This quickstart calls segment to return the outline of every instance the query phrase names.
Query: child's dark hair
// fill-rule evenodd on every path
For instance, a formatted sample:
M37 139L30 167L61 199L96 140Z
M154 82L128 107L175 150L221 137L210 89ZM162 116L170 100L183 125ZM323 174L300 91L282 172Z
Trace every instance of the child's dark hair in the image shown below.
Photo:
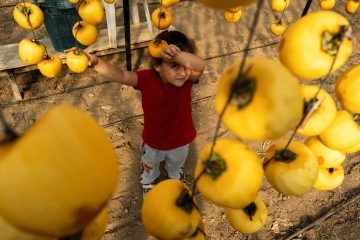
M181 51L192 53L195 53L196 49L195 45L193 40L188 38L186 35L176 30L168 31L170 30L165 30L158 34L155 38L156 39L165 40L169 46L171 44L175 45L180 48ZM152 59L151 61L153 65L156 65L161 64L162 60L163 59L153 58Z

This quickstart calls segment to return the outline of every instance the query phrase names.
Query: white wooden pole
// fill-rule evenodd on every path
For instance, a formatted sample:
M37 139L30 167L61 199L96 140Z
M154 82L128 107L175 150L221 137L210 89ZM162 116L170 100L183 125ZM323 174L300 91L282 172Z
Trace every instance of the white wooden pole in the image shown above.
M113 3L109 4L105 2L102 0L105 8L105 12L106 16L107 24L108 31L109 45L110 48L117 48L116 26L116 22L115 5L116 0Z
M131 14L132 22L134 25L139 25L140 23L139 13L138 9L137 0L130 0L130 10Z
M147 0L142 0L143 5L146 18L149 31L152 32L153 32L152 24L152 20L151 19L149 10L147 2Z

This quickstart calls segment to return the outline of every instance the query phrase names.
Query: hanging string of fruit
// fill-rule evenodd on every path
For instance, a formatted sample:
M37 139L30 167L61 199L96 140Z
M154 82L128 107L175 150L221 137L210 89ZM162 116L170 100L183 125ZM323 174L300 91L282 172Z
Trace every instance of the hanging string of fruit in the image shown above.
M289 9L290 1L291 0L272 0L271 3L271 10L275 12L281 12L281 15L278 20L276 18L272 23L271 21L270 29L271 33L272 33L276 36L281 36L285 31L287 27L286 23L282 20L285 12L285 10Z
M36 4L25 2L24 1L16 5L13 11L14 20L22 27L31 30L33 34L33 39L24 39L20 41L18 50L20 59L28 64L37 64L39 71L45 76L51 78L59 76L62 69L62 63L60 58L55 55L49 55L45 45L35 37L34 30L40 28L44 21L44 15L41 9ZM69 0L72 4L77 4L77 10L80 17L79 21L75 23L71 31L75 39L76 39L74 48L65 50L66 54L66 64L68 65L69 69L76 73L82 73L87 69L88 65L86 56L78 46L78 42L85 46L90 46L96 42L98 35L98 31L96 26L102 22L104 18L104 10L102 5L99 0Z
M256 153L250 146L235 139L217 139L217 132L222 122L235 136L244 135L240 129L243 124L238 122L242 111L247 112L246 108L259 101L263 101L258 93L258 89L265 83L256 82L265 75L266 70L262 67L272 62L267 59L247 59L247 52L240 63L236 63L229 67L223 74L218 81L218 88L215 97L215 103L216 111L219 117L213 142L204 148L200 153L194 175L195 180L194 184L202 195L214 203L224 208L230 224L235 229L244 233L252 233L261 229L264 225L266 220L267 214L266 206L258 196L264 173L260 159ZM260 11L263 1L258 1L257 6L252 25L247 43L248 47L253 37L257 24ZM253 132L248 137L256 139L264 137L264 132L260 129L259 131L251 129L245 129L245 132ZM262 123L256 123L261 117L255 119L248 113L247 117L242 116L241 118L245 119L249 117L253 124L261 127ZM286 72L277 66L274 68L280 70L279 76ZM214 193L209 192L209 189L213 190L216 185ZM274 67L271 63L269 69ZM255 109L261 105L256 104ZM293 85L290 78L290 86ZM272 134L278 134L275 130Z
M151 18L153 24L157 29L159 34L160 30L163 30L169 28L172 22L172 16L171 11L164 7L167 6L172 6L176 5L176 4L181 1L171 1L163 2L163 0L159 0L161 5L160 7L155 9L152 13ZM148 50L150 55L155 58L161 58L161 54L163 49L167 46L167 42L164 40L158 39L154 39L149 41L148 46Z
M219 118L213 141L200 151L199 158L194 173L194 182L190 193L192 197L186 202L194 207L198 206L192 198L197 189L205 198L216 205L224 208L230 225L240 232L251 233L258 231L264 226L268 210L258 194L264 175L273 188L284 195L301 196L312 189L323 190L331 190L340 186L344 179L343 163L347 153L352 153L360 150L360 128L348 111L337 109L334 99L322 86L327 77L344 65L352 51L351 28L348 21L342 15L328 11L321 11L309 14L294 22L287 31L282 19L285 10L289 8L290 0L274 0L272 10L281 12L281 18L274 22L280 30L271 29L272 33L281 37L279 49L280 61L262 57L248 58L245 51L242 61L229 67L219 78L215 100L216 112ZM357 105L360 100L355 97L359 84L356 72L358 67L345 72L338 80L338 94L344 105L355 113L359 111ZM221 122L236 138L250 141L266 141L283 137L291 131L290 139L277 141L268 148L262 161L251 147L236 139L218 139L217 135ZM209 7L224 9L249 4L254 1L198 1ZM320 86L300 85L298 78L311 81L320 79ZM257 4L257 9L252 26L255 28L261 1ZM294 139L297 134L306 137L304 143ZM155 202L155 191L150 190L149 195ZM164 230L159 230L160 226L156 225L159 232L155 236L161 237ZM142 214L143 220L150 216L143 209ZM146 229L152 234L150 227L154 227L148 221ZM354 83L343 83L348 76ZM155 187L159 192L162 187L161 182ZM351 90L348 96L344 96L351 85ZM251 42L252 34L250 34L247 45ZM145 196L144 205L149 201ZM205 232L201 237L206 238ZM178 191L175 196L181 195Z
M98 31L96 25L100 24L104 20L104 16L105 16L103 7L99 0L80 0L74 1L73 2L77 4L76 6L80 19L74 25L72 29L72 33L76 41L76 46L66 51L66 63L70 70L76 73L81 73L85 71L88 67L88 59L87 57L78 46L78 42L85 46L89 46L95 44L98 36Z
M317 11L301 18L291 25L281 40L279 49L280 61L297 77L310 81L320 78L320 86L302 85L302 92L304 103L304 107L302 119L296 126L292 135L287 144L283 142L272 145L265 154L264 167L267 179L273 187L283 194L300 196L313 188L321 190L331 190L341 185L344 178L344 172L340 162L332 165L318 159L328 158L328 148L340 150L346 153L344 149L351 149L351 151L360 151L360 129L350 114L343 110L338 110L330 94L321 88L329 75L341 67L347 60L351 52L352 43L350 35L351 29L347 20L342 16L336 13L328 11ZM285 52L291 44L294 50L306 41L297 35L301 32L300 36L312 36L312 41L316 40L320 44L306 47L301 49L307 53L298 55L293 51L292 57L297 59L297 66L292 62ZM308 148L309 141L305 140L305 145L293 140L295 134L305 135L310 139L316 137L326 146L324 147ZM345 142L337 142L332 139L340 139L335 134L339 134L343 131L342 135ZM312 62L304 63L307 59L308 54L312 54ZM300 162L301 155L306 152L310 154ZM345 129L344 122L346 122L349 129ZM338 22L329 22L330 18ZM343 133L351 133L351 137ZM313 28L315 21L317 28ZM348 116L343 119L339 116ZM299 146L295 149L294 143ZM311 155L315 156L315 162L313 158ZM310 149L310 153L305 148ZM273 169L269 168L272 164Z
M51 78L56 77L60 75L62 69L62 65L61 61L59 57L55 55L50 56L47 52L46 46L37 39L34 31L42 26L44 22L44 15L41 9L35 4L27 2L23 1L24 2L18 4L14 7L13 14L14 18L18 25L25 29L32 31L33 36L32 40L27 38L20 41L18 49L18 53L21 60L30 65L36 64L40 72L45 76Z
M195 239L204 240L206 236L203 222L199 210L189 187L180 180L168 179L161 182L154 186L145 197L142 205L141 212L142 222L147 232L153 236L162 239ZM163 4L164 0L160 0L161 6L153 11L152 16L152 24L158 29L158 33L162 30L166 29L171 25L172 19L171 12L163 6L173 6L181 1L168 1ZM169 44L164 40L155 38L149 42L148 47L149 54L155 58L161 58L161 54L164 48Z
M263 179L263 170L261 161L255 151L248 146L236 140L228 139L216 140L217 133L216 131L213 143L210 144L200 152L200 158L196 166L194 174L194 181L191 192L187 191L187 196L183 202L191 209L198 209L193 195L197 189L204 197L220 207L226 208L239 209L235 214L229 213L229 216L234 216L234 228L246 232L254 232L260 229L265 223L264 213L268 214L259 200L255 200ZM173 239L176 237L188 239L193 239L189 236L196 236L200 239L206 239L206 234L201 229L199 221L193 220L192 225L188 222L193 213L189 211L187 219L180 222L187 223L191 227L191 231L183 231L184 235L179 235L180 231L176 231L177 235L173 235L169 238L169 232L176 234L172 230L173 226L165 229L160 227L160 224L155 223L153 216L161 212L165 212L166 216L172 219L162 222L172 222L186 212L181 206L174 205L174 202L178 203L183 195L179 191L185 188L183 183L179 180L164 180L156 185L145 197L142 209L142 217L145 229L152 235L162 239ZM253 225L251 230L245 227L245 229L237 225L245 226L245 223L237 223L238 215L246 211L246 217L251 224L253 219L257 219L260 212L260 224ZM158 202L165 196L171 196L171 200L167 199L172 207L164 208L165 203L160 204L162 210L158 209L153 203L150 208L149 202ZM165 184L169 186L171 181L182 186L181 188L173 186L172 189L178 189L174 194L168 194L169 190L165 190ZM260 1L257 12L255 17L251 36L249 38L249 43L251 41L262 1ZM244 83L246 89L251 89L251 84ZM251 94L245 94L245 99L251 99ZM159 219L163 219L163 215L157 215ZM238 67L234 75L240 72ZM216 130L218 131L220 123L220 119ZM249 170L256 172L252 175ZM157 193L164 190L164 194ZM178 210L180 213L175 214Z
M16 22L22 27L26 29L30 29L33 35L33 39L24 39L20 41L18 51L20 59L28 64L37 64L40 72L45 76L50 78L58 76L61 72L62 68L62 63L59 57L55 55L49 56L46 49L46 46L39 41L35 36L34 30L40 28L44 22L44 15L42 11L36 4L25 2L24 1L16 5L13 11L13 15ZM95 34L90 35L96 37L89 38L89 33L86 33L88 29L93 30L91 27L80 27L79 23L76 29L81 28L80 34L79 40L88 45L93 44L96 40L97 35L97 31L95 27ZM77 72L81 72L76 65L75 67ZM68 61L72 63L72 60ZM82 70L86 70L83 67ZM81 26L86 25L82 24ZM85 16L87 15L83 14Z

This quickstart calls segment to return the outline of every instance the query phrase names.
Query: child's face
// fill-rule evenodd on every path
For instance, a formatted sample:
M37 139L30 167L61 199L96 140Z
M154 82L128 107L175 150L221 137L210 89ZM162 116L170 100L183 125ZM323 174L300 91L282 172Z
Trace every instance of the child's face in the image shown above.
M181 87L189 78L191 73L191 70L184 67L174 62L162 61L163 62L159 65L155 66L155 70L157 71L164 82L171 84L177 87Z

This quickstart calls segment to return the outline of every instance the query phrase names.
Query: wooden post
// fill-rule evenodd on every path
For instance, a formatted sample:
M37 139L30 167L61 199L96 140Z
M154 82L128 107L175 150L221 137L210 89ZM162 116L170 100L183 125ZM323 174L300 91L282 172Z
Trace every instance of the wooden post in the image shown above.
M107 24L108 31L109 45L110 48L117 48L116 26L116 22L115 5L115 0L113 3L109 4L103 1L103 5L105 6L105 9Z
M126 64L128 72L129 71L131 71L131 48L130 29L130 18L129 7L130 9L129 2L131 0L123 0L123 9L124 21L125 39Z
M130 0L130 13L131 11L132 24L137 25L141 24L140 23L139 13L138 8L137 0Z
M152 23L152 22L150 14L147 2L147 0L142 0L143 5L146 18L149 31L152 32L153 32Z

